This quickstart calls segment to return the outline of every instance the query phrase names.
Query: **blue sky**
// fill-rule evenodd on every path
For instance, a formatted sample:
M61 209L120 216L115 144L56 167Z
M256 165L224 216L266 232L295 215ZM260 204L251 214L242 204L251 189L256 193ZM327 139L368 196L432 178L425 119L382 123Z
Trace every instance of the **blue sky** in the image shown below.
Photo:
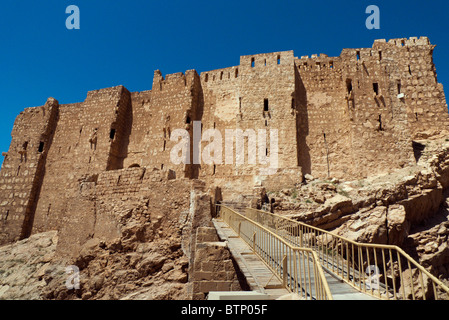
M261 0L257 1L211 0L206 1L98 0L2 0L0 8L0 108L2 115L0 119L0 152L9 150L10 135L15 118L24 108L43 105L48 97L54 97L61 103L82 102L88 91L122 84L131 91L150 90L154 70L159 69L165 74L195 69L199 72L237 65L241 55L287 50L294 50L296 56L325 53L331 56L338 56L343 48L371 47L374 39L419 36L428 36L433 44L437 45L434 55L439 81L444 84L448 95L449 79L449 2L444 0L426 1L367 1L361 0L339 1ZM381 30L369 30L365 27L366 7L373 4L380 8ZM80 8L81 30L67 30L65 8L70 5L76 5Z

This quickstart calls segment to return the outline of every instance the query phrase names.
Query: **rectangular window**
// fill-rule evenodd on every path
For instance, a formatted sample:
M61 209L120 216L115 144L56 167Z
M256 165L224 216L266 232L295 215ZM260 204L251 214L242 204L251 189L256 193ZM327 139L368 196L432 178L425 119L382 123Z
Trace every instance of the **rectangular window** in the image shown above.
M38 150L38 152L43 152L44 148L44 142L40 142Z
M399 80L397 84L397 88L398 94L401 94L401 81Z
M116 131L115 129L111 129L110 132L110 139L114 139Z
M377 96L378 94L379 96L379 87L378 83L373 83L373 90Z
M352 85L352 81L351 79L347 79L346 81L347 91L349 95L351 93L353 89Z
M277 58L277 64L280 65L281 59L280 55L278 55Z
M255 59L253 58L251 58L251 67L254 68L255 66Z
M269 103L268 99L264 99L264 112L268 112L269 110Z
M358 51L356 52L357 58L357 60L360 60L360 51Z

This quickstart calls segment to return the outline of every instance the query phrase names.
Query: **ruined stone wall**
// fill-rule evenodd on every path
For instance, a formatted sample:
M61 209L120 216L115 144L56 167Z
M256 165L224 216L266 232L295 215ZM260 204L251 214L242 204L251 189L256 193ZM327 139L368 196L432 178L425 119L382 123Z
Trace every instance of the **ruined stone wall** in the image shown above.
M132 93L132 127L129 139L128 156L125 162L125 167L137 165L162 169L173 169L180 178L185 175L186 169L183 164L176 165L170 161L170 152L178 141L171 141L171 133L176 129L184 129L191 131L190 127L198 112L199 77L196 71L188 71L184 74L180 73L166 75L165 80L160 71L155 71L152 90L140 93Z
M106 171L99 174L97 179L92 181L80 181L77 185L78 191L67 201L70 207L65 218L65 224L61 228L59 252L63 247L65 254L76 254L87 240L93 237L107 241L111 241L123 237L124 225L140 230L140 236L148 241L153 241L167 235L166 230L178 230L181 226L177 226L178 220L189 208L191 183L188 179L174 179L168 170L147 169L140 167L135 167L116 170ZM140 222L134 224L130 223L131 213L136 214Z
M427 37L392 39L387 42L380 40L375 41L373 48L377 49L380 52L384 51L388 52L386 59L396 62L394 66L389 65L387 72L394 74L397 78L396 89L399 94L404 94L404 98L398 98L406 107L408 124L412 139L426 138L431 135L439 134L443 130L447 129L448 124L447 113L447 106L442 83L438 83L436 68L433 62L433 51L436 46L431 44Z
M342 79L342 66L340 57L332 57L323 54L310 57L305 56L295 60L295 77L296 85L298 144L299 161L304 173L322 177L341 177L350 175L352 170L352 148L347 101L345 99L345 84Z
M412 139L438 134L447 129L448 120L447 107L441 84L437 83L432 57L433 47L426 37L419 38L395 39L388 41L377 40L372 48L344 49L339 57L331 57L314 55L310 58L304 57L295 61L297 69L298 122L298 146L300 162L304 173L310 173L316 177L361 178L375 174L388 172L414 163ZM425 106L418 110L418 106Z
M276 188L280 188L287 183L291 184L301 182L300 169L298 165L298 157L296 128L294 67L292 51L287 51L241 57L239 66L215 70L201 73L201 77L204 99L204 112L202 120L205 129L216 129L220 132L222 143L222 165L202 165L200 177L212 185L221 186L225 197L236 196L243 193L248 195L252 193L253 187L263 184ZM225 130L242 130L244 154L243 165L236 165L238 148L235 136L229 138L233 140L232 163L228 165L226 140L228 137ZM276 178L261 172L260 168L268 168L270 161L270 150L276 150L270 146L270 140L271 128L278 131L278 169ZM258 134L260 129L264 130L266 142L266 148L259 148L258 142L260 138ZM249 150L249 142L252 138L257 147L255 152ZM250 129L255 133L255 137L248 136L246 130ZM262 164L261 156L268 157L268 164ZM255 161L250 161L249 156L255 156ZM207 146L208 142L203 142L202 147Z
M318 56L295 58L292 51L242 56L239 65L198 74L195 70L163 76L160 71L155 71L152 90L130 93L122 86L88 92L85 102L58 106L57 101L51 100L43 107L26 109L16 120L11 146L0 174L0 208L2 235L1 242L8 242L34 232L65 228L72 221L90 221L97 205L88 190L104 172L137 167L150 171L156 168L170 173L172 178L202 179L209 188L220 187L224 200L234 200L241 196L252 197L255 186L274 190L300 183L306 172L317 177L352 179L396 169L415 162L412 140L444 132L449 122L442 84L438 84L432 54L434 48L426 37L375 42L372 48L344 49L339 57ZM169 154L178 141L171 141L172 131L185 128L190 136L190 160L193 160L193 124L201 120L202 130L217 129L222 135L222 164L173 164ZM266 151L259 148L249 156L256 155L256 164L248 164L248 137L244 138L245 157L243 165L236 165L236 144L234 138L232 164L226 164L226 129L254 130L256 137L259 129L266 130ZM278 130L278 169L276 174L268 176L259 170L264 167L259 156L271 156L270 129ZM211 141L202 141L201 151L208 145Z
M209 71L201 74L201 84L204 104L203 113L201 118L201 122L203 126L203 131L211 129L218 129L222 136L222 146L225 151L225 130L236 128L240 113L239 102L241 98L240 91L239 66ZM200 176L203 179L210 176L217 177L228 176L234 174L234 165L225 165L225 152L222 153L222 165L201 165ZM210 143L206 141L202 143L202 149Z
M12 132L12 139L9 150L5 157L0 174L0 243L12 242L21 239L30 235L36 205L45 171L47 154L53 139L59 107L57 101L50 98L44 106L26 109L16 118Z
M60 106L58 120L53 141L48 151L47 162L35 214L33 229L33 234L49 230L58 230L70 220L73 213L78 216L87 218L88 214L83 213L83 206L75 208L68 201L77 195L80 181L93 181L99 173L107 170L120 168L124 155L120 146L126 138L128 128L124 125L129 106L129 93L123 86L89 92L86 99L83 103ZM85 206L91 206L88 201Z

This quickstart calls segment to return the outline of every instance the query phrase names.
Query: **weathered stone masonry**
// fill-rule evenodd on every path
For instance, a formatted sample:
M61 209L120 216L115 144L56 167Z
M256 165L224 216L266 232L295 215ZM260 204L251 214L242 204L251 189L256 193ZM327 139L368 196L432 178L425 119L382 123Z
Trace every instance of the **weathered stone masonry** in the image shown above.
M272 190L301 182L303 175L349 179L390 171L414 163L413 140L445 132L448 127L448 115L443 86L438 83L432 57L434 47L426 37L406 39L376 40L371 48L344 49L339 57L329 57L323 54L297 58L292 51L242 56L239 65L198 74L195 70L163 76L160 71L155 71L152 90L132 93L122 86L88 92L85 102L59 105L56 100L50 98L44 106L25 109L17 118L13 127L11 144L0 173L0 243L8 243L42 231L82 228L82 222L105 216L107 200L98 184L108 172L125 170L126 174L137 175L133 181L145 181L149 171L160 170L183 190L185 197L188 180L201 179L210 190L219 187L225 201L254 193L252 188L263 186ZM170 151L176 142L169 139L174 129L185 129L192 135L193 121L201 121L204 129L216 128L224 134L225 129L277 129L279 134L279 169L275 176L260 176L260 165L176 165L170 162ZM140 189L117 190L112 195L125 199L131 194L140 196ZM88 238L94 230L84 229L82 238ZM152 191L145 188L145 195Z

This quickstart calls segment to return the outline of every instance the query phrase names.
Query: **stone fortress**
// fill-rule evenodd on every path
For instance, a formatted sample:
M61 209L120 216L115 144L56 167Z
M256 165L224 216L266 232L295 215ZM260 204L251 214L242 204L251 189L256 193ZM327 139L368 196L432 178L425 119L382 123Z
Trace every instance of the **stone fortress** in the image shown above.
M0 173L0 244L7 244L37 233L55 230L60 232L60 241L67 252L77 252L87 240L96 237L113 240L119 233L117 213L128 202L144 198L153 222L171 212L180 212L177 216L158 225L161 230L178 223L184 205L192 205L192 190L202 190L211 195L211 200L242 201L252 196L258 188L277 190L302 182L306 174L322 178L355 179L392 171L416 163L417 140L444 132L449 126L448 110L442 85L438 81L432 56L434 48L427 37L406 39L376 40L371 48L343 49L339 57L330 57L325 54L297 57L290 51L240 56L240 65L199 73L193 70L163 76L159 70L155 71L151 90L132 93L122 86L88 92L84 103L61 104L51 97L43 106L24 109L15 120L10 148L5 157ZM202 130L214 128L224 133L226 129L278 129L278 169L275 175L265 176L259 175L259 165L240 165L172 164L169 153L178 142L171 139L172 131L185 128L192 136L194 121L201 121Z

